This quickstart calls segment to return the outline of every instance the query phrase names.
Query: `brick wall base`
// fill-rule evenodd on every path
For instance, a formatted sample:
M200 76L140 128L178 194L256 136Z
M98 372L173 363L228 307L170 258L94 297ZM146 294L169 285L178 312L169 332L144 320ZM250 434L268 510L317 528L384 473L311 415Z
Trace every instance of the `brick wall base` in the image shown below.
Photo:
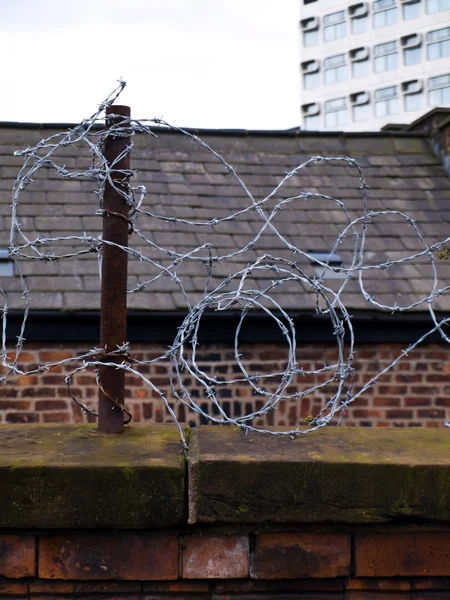
M183 455L175 428L166 425L134 426L121 435L97 435L89 425L0 425L0 599L82 600L201 600L450 600L450 439L446 431L343 428L325 428L296 440L235 431L224 427L199 427L190 433L187 458Z
M71 533L66 531L11 533L0 532L0 598L59 600L77 598L81 600L107 599L150 600L176 599L256 600L265 598L323 600L445 600L450 598L450 550L448 529L409 525L380 529L374 532L360 526L347 529L318 526L313 530L275 529L263 532L209 527L198 530L150 532Z
M444 345L423 345L399 363L349 407L341 424L352 426L441 427L443 422L450 419L450 355ZM65 375L73 368L73 362L36 375L8 379L8 383L0 388L0 423L76 423L94 419L85 415L69 397L64 380ZM291 426L304 425L307 418L318 413L333 391L333 387L329 386L298 400L280 401L276 410L259 419L255 424L263 426ZM126 404L135 422L167 422L171 420L155 393L149 390L138 376L126 375ZM354 360L354 392L389 364L405 347L400 344L359 345ZM280 371L285 369L286 351L285 346L272 344L244 344L240 349L243 355L243 361L250 375ZM87 351L89 347L78 344L48 344L44 346L30 343L26 345L19 364L23 370L29 370L37 365L75 356ZM224 344L203 344L196 355L199 366L209 374L227 378L236 377L237 371L232 348ZM219 394L224 410L233 417L252 412L262 404L261 399L253 394L249 385L235 384L221 389ZM298 365L306 369L318 369L333 362L336 357L335 345L302 345L297 352ZM94 374L90 371L77 373L73 379L73 393L90 408L96 408L98 395ZM160 389L170 396L168 382L169 366L167 361L139 368ZM164 353L168 348L162 344L133 344L132 353L135 357L149 360ZM201 406L213 415L213 410L201 387L187 375L184 383ZM172 402L173 407L180 422L196 426L205 421L179 403ZM289 393L307 389L320 382L321 375L298 377L289 389Z

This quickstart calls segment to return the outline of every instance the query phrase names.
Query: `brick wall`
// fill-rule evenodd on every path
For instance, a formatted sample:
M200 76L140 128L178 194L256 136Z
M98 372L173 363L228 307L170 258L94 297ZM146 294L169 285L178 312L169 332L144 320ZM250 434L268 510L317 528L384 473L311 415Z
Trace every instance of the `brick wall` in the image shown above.
M329 428L297 440L237 432L229 428L198 427L190 433L188 457L182 455L176 428L166 425L130 428L123 436L95 435L87 425L56 428L49 426L0 426L0 600L81 600L273 600L450 600L450 442L446 431L345 428Z
M33 532L13 534L0 532L0 598L61 600L66 599L92 600L100 598L138 600L204 599L227 600L261 600L265 598L323 600L448 600L450 596L449 563L450 559L449 532L444 528L427 531L424 526L394 526L375 533L361 527L328 529L324 527L266 531L243 531L208 528L199 531L71 533L67 531Z
M421 346L380 379L377 384L349 407L342 424L353 426L441 427L444 420L450 420L450 354L444 345L431 344ZM86 417L68 396L64 377L73 367L66 365L35 375L11 378L0 389L0 423L34 422L57 423L87 421ZM333 389L329 386L300 400L280 401L278 408L257 421L256 425L291 426L301 425L308 416L317 414ZM163 422L170 421L155 393L144 386L140 378L127 374L126 393L126 404L136 422ZM359 345L354 362L354 391L360 387L391 362L405 346L400 344L380 344L376 345ZM283 371L286 357L285 347L270 344L245 344L240 349L249 374ZM19 365L25 370L40 364L58 360L86 352L89 346L78 344L39 344L27 343ZM199 349L197 359L199 366L209 374L230 378L238 375L232 349L226 345L203 344ZM253 411L261 405L261 400L253 395L249 385L237 384L222 388L219 393L224 408L232 417ZM298 365L306 369L317 369L335 360L335 345L302 345L297 352ZM96 408L97 390L93 372L80 372L73 377L73 393L89 407ZM160 389L168 393L168 362L141 367L141 371ZM155 345L133 344L133 356L147 360L158 356L168 349L165 344ZM200 386L187 375L184 380L197 402L212 412ZM320 382L322 375L298 378L289 389L289 393L306 389ZM179 403L173 406L180 421L196 425L202 420Z

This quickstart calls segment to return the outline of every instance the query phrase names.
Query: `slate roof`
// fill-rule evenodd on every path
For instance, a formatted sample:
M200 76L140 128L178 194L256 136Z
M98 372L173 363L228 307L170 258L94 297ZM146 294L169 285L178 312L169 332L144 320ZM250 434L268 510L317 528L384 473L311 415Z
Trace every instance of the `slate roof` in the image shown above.
M349 156L357 160L369 185L368 202L370 210L400 210L414 219L429 245L450 235L450 189L448 176L422 134L382 132L378 133L242 132L205 131L197 133L232 164L258 201L268 195L288 171L312 156ZM249 202L242 190L215 158L182 135L160 131L157 139L141 135L135 136L132 167L139 170L132 184L145 184L150 192L145 204L155 213L193 220L206 220L227 215L248 206ZM18 215L24 231L29 237L67 235L82 232L97 236L101 229L101 216L95 216L97 201L92 183L79 180L64 180L46 168L22 194ZM99 309L98 267L94 255L74 261L51 263L21 261L32 295L34 309ZM252 210L231 221L212 227L202 228L144 217L140 222L141 231L160 246L179 252L186 252L204 242L212 242L216 253L224 254L243 246L261 229L261 220ZM274 223L282 234L304 250L320 252L330 251L337 236L347 223L344 213L329 200L299 199L277 214ZM289 180L276 200L307 191L333 196L344 202L352 218L362 215L360 183L357 170L344 163L332 162L308 167ZM432 287L432 271L427 258L420 258L384 271L367 271L365 277L366 291L383 304L409 304L429 294ZM0 173L1 247L8 247L12 181L23 161L12 153L61 130L59 126L4 125L0 126ZM396 215L376 218L368 231L365 264L375 264L405 257L423 249L412 228ZM245 267L264 252L294 260L310 275L314 275L314 267L299 255L293 256L274 234L265 233L254 248L225 263L216 264L211 286L222 277ZM129 295L129 308L163 311L186 310L185 301L175 283L165 276L148 290ZM315 307L315 294L292 281L274 289L272 295L283 307L293 310L309 310ZM201 297L205 282L205 269L201 264L187 261L175 269L192 301ZM66 147L61 155L61 163L71 170L86 167L90 161L89 149ZM356 281L350 281L343 299L347 307L354 310L373 308L361 295ZM144 263L130 259L129 282L131 287L157 274ZM17 278L3 278L10 308L22 308L20 283ZM130 244L158 262L168 264L163 254L146 245L134 235ZM337 249L345 264L349 264L354 242L349 235ZM450 281L450 261L439 260L437 265L441 288ZM258 287L274 279L269 270L247 285ZM450 309L449 295L437 299L436 309ZM327 285L336 289L341 280L326 280Z

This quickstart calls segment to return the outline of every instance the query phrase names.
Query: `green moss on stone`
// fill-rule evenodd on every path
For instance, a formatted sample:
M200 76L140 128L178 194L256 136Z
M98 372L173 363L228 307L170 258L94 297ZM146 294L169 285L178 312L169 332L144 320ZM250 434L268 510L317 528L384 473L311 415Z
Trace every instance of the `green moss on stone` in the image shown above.
M211 431L205 428L193 434L198 437L198 460L190 471L190 481L196 481L196 522L319 522L379 523L402 518L450 522L450 437L447 430L429 432L425 429L410 431L325 428L295 440L255 434L236 436L234 432L222 428ZM245 501L249 510L244 513L240 510Z
M0 514L0 527L60 527L93 528L97 527L154 528L181 525L184 521L185 459L180 453L180 442L175 428L170 426L133 427L128 429L121 435L99 435L89 426L40 426L0 426L0 500L2 507Z

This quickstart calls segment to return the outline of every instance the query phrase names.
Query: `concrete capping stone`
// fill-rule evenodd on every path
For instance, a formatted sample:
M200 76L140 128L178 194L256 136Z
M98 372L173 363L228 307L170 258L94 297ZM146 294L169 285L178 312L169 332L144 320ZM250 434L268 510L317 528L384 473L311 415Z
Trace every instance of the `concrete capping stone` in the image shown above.
M96 434L94 425L26 425L0 425L0 528L95 529L99 528L136 529L160 529L184 525L185 521L185 460L180 451L180 442L176 428L170 425L132 426L119 436Z
M253 433L246 434L236 428L207 426L192 430L189 441L188 474L188 495L185 489L186 466L176 428L172 425L133 425L121 436L99 436L92 425L0 425L0 529L100 529L159 530L206 523L243 524L299 524L316 523L367 524L413 522L450 524L450 435L447 429L407 429L324 428L296 439Z
M300 438L278 437L250 432L246 434L237 428L204 427L192 431L190 444L194 451L189 457L189 507L190 523L368 523L384 523L406 521L450 522L450 435L447 429L407 429L323 428Z

